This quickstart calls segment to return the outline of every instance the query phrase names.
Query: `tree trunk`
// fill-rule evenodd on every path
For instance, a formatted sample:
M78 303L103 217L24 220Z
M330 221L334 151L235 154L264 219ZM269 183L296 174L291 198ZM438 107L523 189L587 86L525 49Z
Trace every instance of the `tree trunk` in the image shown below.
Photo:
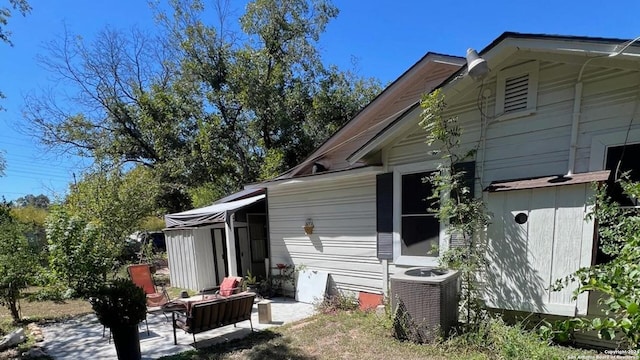
M7 306L11 313L12 318L14 322L15 323L19 323L21 319L20 318L20 312L17 305L17 299L13 298L8 301Z

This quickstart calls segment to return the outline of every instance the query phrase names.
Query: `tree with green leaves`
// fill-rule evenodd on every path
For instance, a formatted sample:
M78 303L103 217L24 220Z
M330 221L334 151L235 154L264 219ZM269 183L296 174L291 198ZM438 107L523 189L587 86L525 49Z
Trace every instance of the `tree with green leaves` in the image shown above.
M11 205L4 201L0 205L0 305L6 306L10 312L14 322L20 322L20 314L18 304L21 290L26 288L32 281L38 270L38 265L37 258L24 235L21 225L11 214Z
M155 215L155 200L161 191L159 187L153 180L153 174L151 170L143 166L139 166L125 173L119 170L105 171L97 171L85 174L83 178L77 184L73 185L64 206L71 214L76 215L85 220L93 226L99 234L99 240L104 246L112 249L109 258L114 259L119 257L126 239L134 232L140 230L149 216Z
M11 210L11 214L14 219L21 224L23 233L27 239L29 244L34 252L38 255L43 265L46 261L47 242L46 238L45 227L46 219L49 213L48 208L44 208L31 205L25 206L13 206Z
M30 207L28 206L44 209L48 208L50 204L50 199L46 195L42 194L38 195L28 194L23 197L18 198L15 202L16 207Z
M57 207L52 211L48 219L46 228L49 247L49 265L52 275L52 284L58 283L71 290L75 296L87 295L106 281L112 271L121 265L119 261L129 235L137 231L154 211L155 205L154 201L159 189L151 180L151 171L143 166L139 166L124 174L118 171L105 172L99 170L85 175L78 183L72 186L71 191L64 204Z
M68 35L51 44L43 64L76 92L67 100L73 105L65 109L54 96L45 94L28 97L25 111L31 130L44 144L117 167L125 163L133 163L152 169L156 183L162 188L157 205L170 212L190 207L192 198L202 205L239 189L244 184L272 177L296 164L372 99L381 90L378 82L322 65L316 49L317 43L329 20L337 16L337 9L326 0L256 0L248 4L246 14L240 18L242 32L230 31L226 9L220 5L216 12L222 20L216 26L205 22L203 2L173 0L173 14L159 13L165 32L162 38L154 38L138 32L127 34L109 28L99 34L95 42L88 44L79 37Z
M429 146L437 147L442 161L434 175L424 180L432 183L434 188L432 200L436 201L438 207L433 209L442 223L446 224L448 235L462 238L462 246L452 247L442 255L440 260L443 266L458 270L462 281L460 303L466 332L472 334L477 331L485 320L486 311L482 302L483 296L479 276L486 269L486 247L484 243L484 234L490 218L483 200L475 197L460 165L464 162L475 158L476 149L466 150L461 147L460 140L463 130L456 116L447 116L445 112L447 104L439 89L422 96L421 103L422 110L420 125L427 133L426 142Z
M74 215L62 207L54 207L47 220L46 230L49 249L49 262L48 266L49 286L55 287L60 286L67 292L64 296L86 296L106 282L107 273L113 268L113 244L104 242L98 227L77 215Z
M240 20L243 33L239 34L226 31L227 10L218 4L219 23L217 27L207 25L202 18L205 9L201 2L173 0L173 18L166 15L162 17L178 47L184 54L183 69L201 82L202 97L206 102L209 116L219 121L226 157L237 164L232 181L243 183L270 178L296 165L329 136L353 116L380 91L379 83L372 79L362 79L350 72L344 72L335 67L324 67L317 50L319 40L329 21L337 16L338 10L329 1L288 0L284 1L260 0L250 2Z

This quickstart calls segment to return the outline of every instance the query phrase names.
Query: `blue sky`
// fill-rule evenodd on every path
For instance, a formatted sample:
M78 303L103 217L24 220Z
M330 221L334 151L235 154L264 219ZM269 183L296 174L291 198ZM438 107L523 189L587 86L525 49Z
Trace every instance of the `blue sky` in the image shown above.
M640 1L603 2L599 1L445 1L405 0L388 1L376 0L361 1L349 0L334 0L334 4L341 10L338 18L331 22L319 45L325 64L334 64L344 69L352 69L354 61L359 75L379 78L384 84L393 81L428 51L464 56L468 46L480 50L505 31L631 39L640 35ZM7 164L4 177L0 177L0 195L10 200L29 194L44 194L52 198L63 197L75 173L78 177L88 162L63 157L46 151L35 139L16 130L16 125L22 122L23 96L29 93L54 86L49 74L40 68L35 59L46 54L42 46L63 32L63 23L73 33L80 34L88 41L106 25L124 29L134 26L151 30L153 26L152 14L145 0L121 0L99 1L73 0L30 0L33 10L27 17L15 16L11 18L7 29L13 32L14 48L0 43L0 90L8 97L0 104L7 110L0 113L0 147ZM242 14L245 1L229 0L237 14ZM0 0L1 7L9 1Z

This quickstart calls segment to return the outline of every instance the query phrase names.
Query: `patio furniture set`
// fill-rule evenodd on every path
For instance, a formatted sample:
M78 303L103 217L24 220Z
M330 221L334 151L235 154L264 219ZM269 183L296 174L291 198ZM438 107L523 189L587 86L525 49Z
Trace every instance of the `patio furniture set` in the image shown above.
M128 272L132 281L144 290L147 296L147 313L163 313L166 317L170 312L175 345L177 342L176 329L181 329L193 335L194 347L197 347L196 334L226 326L249 320L253 332L253 326L251 315L256 293L242 291L242 277L228 277L224 279L220 286L201 290L199 294L195 296L171 300L165 289L157 290L154 283L148 263L128 266Z

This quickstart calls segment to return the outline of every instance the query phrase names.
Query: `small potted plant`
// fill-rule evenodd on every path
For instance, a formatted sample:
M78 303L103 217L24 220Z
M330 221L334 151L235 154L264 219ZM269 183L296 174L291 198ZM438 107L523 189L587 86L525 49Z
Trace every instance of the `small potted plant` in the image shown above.
M256 276L251 274L252 273L248 270L247 269L247 274L244 279L247 291L257 293L258 287L257 277Z
M138 324L146 319L146 296L143 290L128 279L117 279L112 282L100 288L96 292L90 299L91 306L95 312L100 323L106 327L110 328L113 337L117 355L119 360L130 359L140 360L141 356L138 328Z

